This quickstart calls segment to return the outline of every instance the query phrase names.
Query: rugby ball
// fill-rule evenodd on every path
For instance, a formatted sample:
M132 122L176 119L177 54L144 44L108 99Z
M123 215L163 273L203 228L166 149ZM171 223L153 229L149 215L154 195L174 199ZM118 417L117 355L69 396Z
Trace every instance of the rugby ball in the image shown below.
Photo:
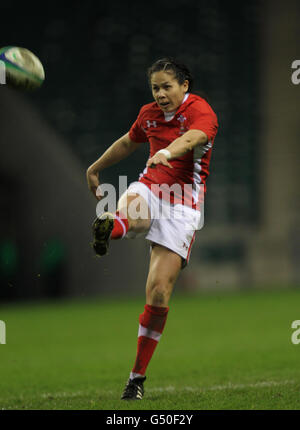
M44 81L45 75L43 66L39 59L29 50L25 48L12 46L8 46L0 49L0 73L1 83L22 90L33 90L39 88Z

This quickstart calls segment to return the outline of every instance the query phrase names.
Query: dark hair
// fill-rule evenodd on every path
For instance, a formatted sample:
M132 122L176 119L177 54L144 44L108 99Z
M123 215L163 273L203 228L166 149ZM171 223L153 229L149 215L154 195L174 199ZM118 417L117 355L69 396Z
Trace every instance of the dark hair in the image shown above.
M153 73L160 71L172 72L180 85L182 85L186 79L189 81L188 91L191 92L193 84L193 79L192 75L187 66L170 57L166 57L158 60L149 67L147 72L149 84L151 83L151 77Z

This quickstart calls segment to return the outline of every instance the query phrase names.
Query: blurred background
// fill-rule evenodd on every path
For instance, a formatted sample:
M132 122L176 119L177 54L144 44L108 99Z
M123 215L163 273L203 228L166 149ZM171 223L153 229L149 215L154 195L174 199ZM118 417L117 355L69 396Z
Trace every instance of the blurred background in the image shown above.
M281 2L272 0L254 0L247 2L183 0L142 2L107 2L86 0L85 2L73 1L69 6L57 1L47 2L40 8L31 8L28 3L16 6L12 1L1 5L0 46L21 46L31 50L42 60L47 78L42 88L34 93L23 94L0 84L0 186L1 192L0 207L0 301L69 297L85 297L104 294L143 295L149 260L149 245L141 239L112 242L109 256L100 260L95 257L91 247L91 224L95 216L96 202L88 191L85 171L116 139L129 130L142 105L153 101L146 77L146 69L161 56L174 56L188 65L195 77L195 89L205 93L218 116L220 126L213 151L205 207L205 226L197 235L189 266L181 274L177 284L177 291L300 287L300 228L299 224L300 86L291 83L292 62L300 58L299 41L300 3L296 0L287 0L283 8ZM128 183L137 179L148 157L148 147L146 143L126 160L102 173L100 181L118 186L120 176L128 176Z

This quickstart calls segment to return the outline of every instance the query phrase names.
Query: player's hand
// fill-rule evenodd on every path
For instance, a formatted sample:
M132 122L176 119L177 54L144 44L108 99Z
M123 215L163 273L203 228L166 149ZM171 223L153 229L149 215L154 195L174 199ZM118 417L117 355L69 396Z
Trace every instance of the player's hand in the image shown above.
M154 168L156 165L161 164L166 166L170 168L173 168L171 164L168 161L165 155L161 153L156 153L155 155L148 160L146 166L152 168Z
M101 200L102 196L103 197L100 186L99 177L99 173L94 171L93 170L89 168L87 171L87 179L88 187L97 200Z

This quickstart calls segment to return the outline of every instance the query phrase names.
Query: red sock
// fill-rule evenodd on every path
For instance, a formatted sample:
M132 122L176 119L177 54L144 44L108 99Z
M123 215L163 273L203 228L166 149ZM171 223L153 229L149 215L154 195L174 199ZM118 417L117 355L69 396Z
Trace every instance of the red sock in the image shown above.
M110 239L118 239L123 238L126 234L129 228L129 224L127 219L124 215L119 213L119 211L118 210L115 214L114 228L113 228Z
M139 320L140 324L139 325L138 339L137 354L135 363L131 373L131 379L137 375L144 375L149 362L153 354L163 331L166 321L169 307L159 307L148 305L146 303L144 312L140 315Z

